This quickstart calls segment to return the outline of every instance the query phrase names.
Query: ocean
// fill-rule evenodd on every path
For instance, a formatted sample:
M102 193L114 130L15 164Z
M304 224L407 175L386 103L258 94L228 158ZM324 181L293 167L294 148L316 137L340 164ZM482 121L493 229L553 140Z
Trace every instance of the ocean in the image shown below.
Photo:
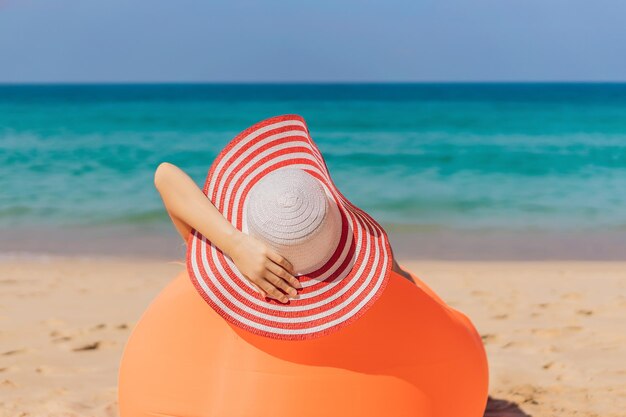
M0 86L0 230L131 227L135 230L169 230L169 220L151 180L156 166L164 160L180 166L200 185L219 150L241 130L267 117L289 113L303 116L330 169L334 182L351 201L369 212L385 226L396 230L435 231L478 231L501 230L510 232L534 230L577 231L626 231L626 84L499 84L450 84L304 84L6 85Z

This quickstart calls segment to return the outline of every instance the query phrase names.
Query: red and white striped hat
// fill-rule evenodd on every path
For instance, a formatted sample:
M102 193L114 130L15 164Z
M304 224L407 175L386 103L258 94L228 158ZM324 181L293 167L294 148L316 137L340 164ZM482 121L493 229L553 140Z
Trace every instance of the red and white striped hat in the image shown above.
M187 268L194 285L206 302L226 320L251 332L276 339L299 340L317 337L339 329L360 317L383 292L391 269L391 249L384 229L366 213L353 205L335 187L321 153L312 140L304 120L298 115L283 115L259 122L236 136L218 155L210 169L203 191L222 214L238 229L258 237L274 248L293 264L303 288L298 291L299 297L284 304L273 299L263 297L241 273L229 257L197 231L193 230L188 239Z

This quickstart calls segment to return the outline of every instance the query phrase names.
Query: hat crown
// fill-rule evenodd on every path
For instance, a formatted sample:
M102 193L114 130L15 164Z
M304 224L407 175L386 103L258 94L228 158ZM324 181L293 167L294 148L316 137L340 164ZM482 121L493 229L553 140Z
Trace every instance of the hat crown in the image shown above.
M291 262L297 275L310 273L321 267L330 259L338 245L341 232L341 218L336 204L326 191L321 182L303 170L294 168L282 168L268 174L253 186L247 198L246 218L247 230L249 234L263 241Z

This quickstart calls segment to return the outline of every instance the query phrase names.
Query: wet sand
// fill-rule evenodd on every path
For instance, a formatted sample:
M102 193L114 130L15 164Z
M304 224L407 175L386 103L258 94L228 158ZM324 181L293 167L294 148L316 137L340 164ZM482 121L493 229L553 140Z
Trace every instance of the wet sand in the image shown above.
M397 257L403 259L461 261L552 261L556 260L579 261L626 261L626 234L619 230L572 231L558 230L468 230L426 229L414 226L385 225ZM58 255L107 256L130 259L141 258L169 258L184 257L185 245L171 224L148 227L126 226L48 227L26 228L22 227L0 228L0 259L9 254L49 253Z
M450 304L470 317L483 337L490 363L490 408L486 414L491 417L554 416L623 416L626 403L626 262L417 261L398 256L405 266L415 272ZM117 416L116 392L117 370L125 342L148 304L183 266L173 260L36 256L5 256L0 262L0 417L52 416L56 417Z

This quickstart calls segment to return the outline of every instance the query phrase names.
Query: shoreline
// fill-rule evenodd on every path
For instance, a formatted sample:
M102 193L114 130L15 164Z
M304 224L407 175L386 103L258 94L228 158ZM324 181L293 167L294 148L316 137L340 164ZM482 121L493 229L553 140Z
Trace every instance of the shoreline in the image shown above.
M395 256L399 259L409 259L427 261L626 261L626 232L606 230L579 231L539 230L516 231L512 230L418 230L413 228L395 225L386 227ZM185 258L185 244L172 227L161 226L149 228L126 226L108 226L104 227L67 227L0 228L0 259L31 258L46 256L167 260Z

